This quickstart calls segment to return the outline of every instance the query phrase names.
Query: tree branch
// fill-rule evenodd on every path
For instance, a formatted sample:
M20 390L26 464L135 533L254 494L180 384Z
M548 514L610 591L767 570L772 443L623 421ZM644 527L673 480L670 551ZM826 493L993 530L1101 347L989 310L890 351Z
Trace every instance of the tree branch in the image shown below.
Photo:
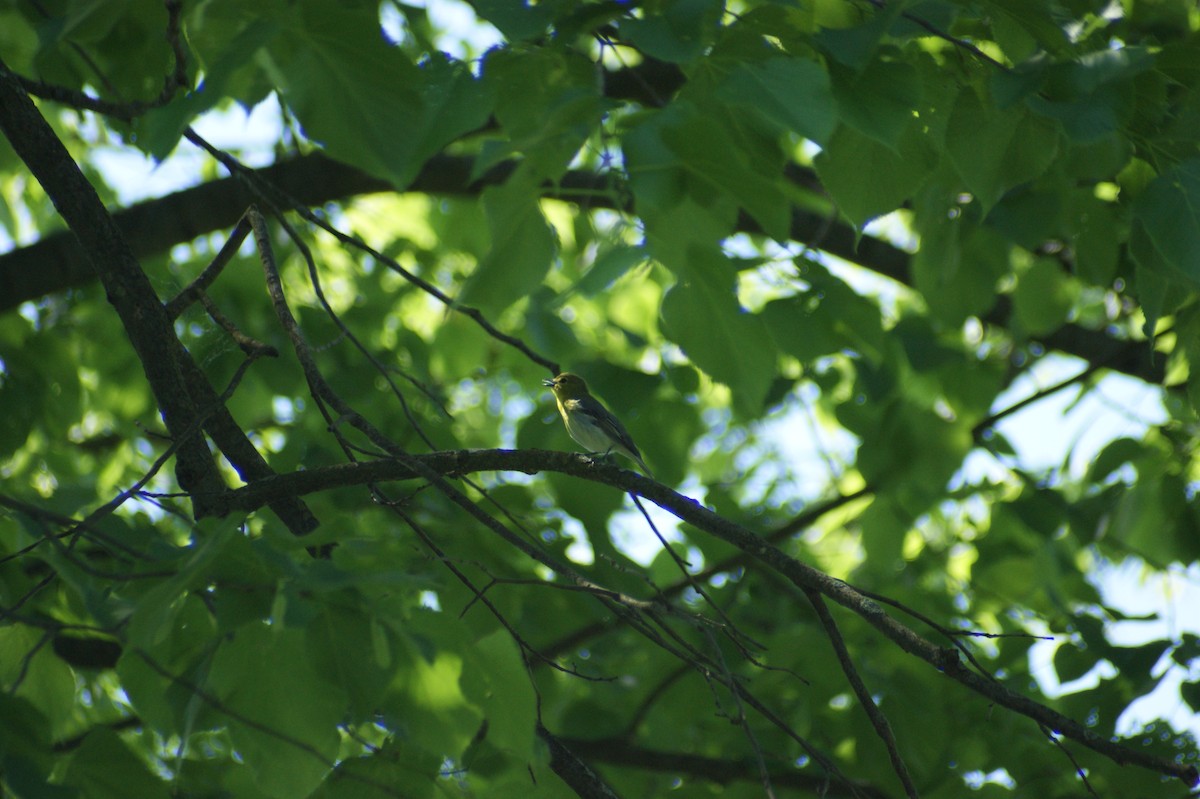
M642 746L619 739L596 739L561 738L560 743L592 761L650 771L684 774L724 785L736 781L757 781L756 767L747 760L723 759ZM884 799L887 795L878 788L861 782L846 785L789 769L771 768L771 779L776 786L810 792L818 796L835 797L855 797L859 799Z
M0 61L0 126L16 152L41 184L70 229L113 305L139 358L168 429L174 436L182 436L198 413L182 372L183 361L190 359L172 329L170 320L135 256L92 187L21 86ZM176 472L180 485L189 491L200 492L194 507L197 517L207 515L204 498L218 493L225 487L199 430L180 439Z
M205 234L234 227L245 208L257 200L257 195L245 182L231 177L203 184L115 212L112 217L138 257L149 257ZM57 291L84 285L95 278L78 243L69 234L55 234L35 243L0 256L0 313ZM311 154L248 172L310 208L360 195L395 190L390 184L319 154ZM910 254L880 239L858 235L848 226L807 210L793 209L790 238L799 241L821 240L819 249L910 286ZM1040 339L1045 346L1156 384L1164 378L1163 358L1156 359L1144 343L1123 340L1069 323ZM486 186L503 183L516 164L503 163L475 181L471 181L472 158L439 154L429 160L406 191L444 196L476 197ZM581 193L587 195L589 207L632 211L613 193L612 176L575 169L544 191L547 197L578 203ZM811 186L814 179L809 171L793 167L789 176L801 186ZM1003 325L1009 316L1002 302L986 321ZM752 233L760 232L754 222L742 214L738 229Z
M175 472L180 485L191 494L196 518L213 514L208 501L226 489L199 427L192 427L200 408L214 409L204 426L245 479L262 478L271 470L226 409L207 378L174 333L172 321L120 229L109 214L92 187L20 85L0 61L0 126L21 158L42 185L71 230L77 250L102 283L137 354L165 422L179 449ZM307 508L292 498L273 508L295 534L311 532L317 522ZM41 265L25 264L33 272L41 271Z
M430 473L449 476L479 471L558 472L600 483L647 498L681 520L732 545L788 579L803 591L814 591L856 613L897 646L989 700L1055 730L1119 764L1132 764L1183 780L1189 786L1200 783L1200 774L1194 766L1172 762L1109 740L1092 732L1079 722L964 667L957 648L937 646L886 613L882 607L847 584L797 560L751 530L721 517L692 499L646 477L572 453L531 450L458 450L406 456L404 461L386 460L321 467L286 475L280 475L228 492L222 499L228 511L252 511L273 499L341 487L396 480L427 479Z
M864 683L833 617L820 594L812 590L805 592L833 647L842 670L877 734L886 748L894 770L909 798L916 799L918 793L903 759L890 724Z
M537 734L547 745L550 751L550 764L553 771L582 799L619 799L619 794L585 762L572 751L573 747L552 734L546 728L539 724L537 728Z

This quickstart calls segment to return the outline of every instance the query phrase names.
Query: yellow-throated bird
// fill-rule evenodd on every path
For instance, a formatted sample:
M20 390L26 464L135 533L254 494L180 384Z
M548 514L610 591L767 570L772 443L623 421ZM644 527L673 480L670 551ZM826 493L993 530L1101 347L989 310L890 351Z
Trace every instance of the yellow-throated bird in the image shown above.
M570 436L588 451L604 455L615 451L635 461L647 476L651 474L631 436L618 419L590 394L585 381L573 373L565 372L543 382L554 394L558 408Z

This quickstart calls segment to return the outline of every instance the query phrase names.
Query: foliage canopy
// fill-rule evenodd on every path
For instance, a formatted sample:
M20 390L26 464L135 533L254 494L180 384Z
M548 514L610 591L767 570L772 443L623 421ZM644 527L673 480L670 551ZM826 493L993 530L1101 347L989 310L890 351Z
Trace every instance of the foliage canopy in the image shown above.
M1200 556L1197 446L1200 353L1200 12L1187 0L869 0L429 3L207 0L0 4L0 223L13 245L0 259L0 786L15 797L655 796L665 794L744 796L1180 795L1198 779L1196 740L1167 720L1118 724L1132 703L1166 687L1169 705L1200 710L1196 681L1200 641L1188 620L1130 616L1103 594L1097 575L1130 562L1150 577L1180 573ZM1064 447L1049 467L1030 458L1022 409L1067 397L1086 406L1122 386L1153 392L1162 413L1132 420L1097 451ZM629 428L655 471L652 479L573 453L539 380L566 368L581 374ZM103 165L112 153L204 158L194 186L123 207L120 173ZM210 144L240 108L276 109L270 152ZM1130 645L1114 625L1133 621L1155 631ZM446 28L444 10L474 18Z

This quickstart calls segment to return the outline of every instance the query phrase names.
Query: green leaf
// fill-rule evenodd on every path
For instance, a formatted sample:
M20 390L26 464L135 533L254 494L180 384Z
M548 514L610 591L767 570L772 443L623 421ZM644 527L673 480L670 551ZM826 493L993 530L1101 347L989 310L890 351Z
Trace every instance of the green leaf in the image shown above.
M38 369L32 367L36 363L17 349L4 353L0 374L0 458L5 459L24 446L45 405L45 397L49 389Z
M149 0L120 0L120 2L73 2L57 8L55 14L39 14L39 38L43 47L33 71L42 79L54 83L66 83L80 89L75 49L81 46L87 50L89 67L104 75L103 86L109 96L126 100L149 100L159 93L163 84L163 74L172 62L172 55L163 32L167 18L163 5ZM90 75L81 82L92 83Z
M664 128L683 119L680 104L673 103L662 111L648 112L634 118L622 137L622 147L626 162L631 187L637 204L643 215L668 211L683 200L686 195L686 176L682 170L680 157L665 145L663 137Z
M1192 709L1193 713L1200 713L1200 682L1193 681L1191 682L1183 681L1180 686L1180 698Z
M688 450L705 429L696 405L688 403L678 398L669 399L657 397L644 403L629 425L646 461L660 482L673 485L684 479L693 466L686 458L681 458L679 454ZM689 367L685 370L696 376L695 369Z
M805 293L767 303L759 314L780 351L791 355L804 363L809 363L822 356L847 351L877 361L882 357L883 330L878 306L855 292L820 264L797 259L801 277L810 287Z
M1034 336L1051 332L1063 324L1078 295L1078 288L1062 270L1061 266L1054 260L1040 257L1020 276L1013 297L1016 318L1023 330Z
M1200 637L1193 633L1188 632L1184 632L1180 638L1178 643L1171 653L1172 660L1179 665L1187 667L1192 661L1200 657Z
M970 86L960 93L952 111L946 134L946 145L955 167L986 213L1008 189L1034 179L1043 174L1055 158L1058 146L1058 134L1053 123L1032 114L1021 105L1002 112L990 104L985 105Z
M412 149L417 168L432 155L449 143L484 126L492 110L493 96L486 88L485 84L474 76L469 65L450 59L439 52L421 64L420 86L423 113L420 119L409 120L405 130L409 137L406 143Z
M309 626L305 638L309 653L308 657L316 672L330 684L345 692L349 700L348 707L355 717L368 718L379 706L395 669L403 666L392 662L389 653L396 648L388 645L387 633L378 625L372 626L370 617L357 611L357 597L349 592L337 603L322 604Z
M734 229L738 207L736 200L726 193L715 193L708 181L693 177L680 155L665 143L670 128L685 128L688 121L698 118L695 108L687 103L676 102L661 111L647 114L634 123L622 138L623 150L636 205L646 225L646 234L652 245L651 250L660 261L685 259L687 248L696 243L714 244Z
M74 799L79 793L61 786L48 784L54 762L48 721L31 701L11 695L8 691L0 693L0 764L3 768L3 785L21 799Z
M1076 270L1081 279L1093 285L1106 287L1111 285L1117 274L1120 252L1121 218L1115 205L1097 199L1089 193L1082 196L1077 196L1072 205L1072 215L1076 223L1073 240L1075 255Z
M167 799L171 794L165 782L150 772L145 763L110 729L101 727L92 730L84 739L79 749L72 758L63 780L63 784L77 788L90 799L127 799L134 797L149 799Z
M1129 162L1132 151L1132 144L1126 137L1119 135L1111 135L1093 142L1083 143L1073 143L1063 154L1063 165L1069 175L1088 181L1110 181ZM1089 192L1089 196L1096 200L1094 193ZM1086 189L1093 189L1089 184Z
M969 426L960 420L949 421L904 397L895 397L895 378L884 369L878 370L860 363L864 394L874 399L867 408L845 408L841 417L856 427L852 430L861 438L857 459L858 467L870 484L888 488L883 508L893 504L904 511L898 518L901 526L927 511L931 502L935 501L972 446ZM899 542L894 542L886 548L899 547ZM888 537L903 534L893 530Z
M1200 158L1193 158L1174 167L1153 180L1138 197L1134 204L1134 221L1144 232L1153 248L1135 247L1134 254L1141 266L1160 273L1163 278L1174 279L1183 278L1200 287Z
M1145 452L1145 445L1140 441L1129 438L1119 438L1112 441L1103 448L1090 465L1088 472L1088 481L1096 483L1107 479L1110 475L1124 464L1137 461Z
M1060 683L1067 683L1083 677L1097 665L1098 659L1096 655L1069 642L1059 646L1055 651L1053 660L1056 674Z
M215 107L229 96L238 96L236 82L248 80L250 71L259 69L255 57L280 32L280 26L272 19L249 19L247 24L230 37L220 39L221 50L204 61L204 81L193 90L175 98L164 107L153 109L135 122L135 129L140 133L137 140L139 147L156 159L164 159L176 146L185 129L201 114ZM206 19L213 15L211 10Z
M547 478L555 500L562 511L581 523L594 552L606 554L616 554L608 534L608 522L611 516L624 506L624 496L619 492L598 492L591 490L591 484L566 475L550 474ZM578 451L578 446L568 435L560 419L556 418L547 425L542 425L550 434L544 448L555 450Z
M1049 52L1058 55L1068 55L1071 51L1071 45L1063 29L1054 18L1046 4L1038 0L982 0L983 5L993 10L995 14L1004 16L1024 30Z
M554 180L561 176L600 120L608 104L600 95L592 63L579 56L572 56L557 50L539 50L531 53L508 50L494 50L484 59L483 80L490 96L497 97L495 112L508 139L494 143L478 158L473 168L473 176L480 176L499 161L515 153L520 154L526 167L544 179Z
M257 784L267 793L281 798L308 795L321 781L337 757L339 742L336 726L344 717L346 696L339 688L320 678L311 666L304 635L297 630L260 625L241 628L219 647L214 658L207 688L238 716L229 719L229 734L243 760L255 772Z
M874 56L883 38L894 24L902 9L903 5L899 3L889 3L874 15L864 24L853 27L829 27L819 31L815 38L819 46L834 59L852 69L858 70L864 68Z
M831 68L833 90L842 124L851 126L887 147L896 148L898 140L904 132L913 126L915 113L921 101L922 91L917 70L908 63L874 60L860 73L837 67Z
M1082 143L1098 142L1122 129L1123 118L1127 116L1133 104L1132 87L1106 87L1104 91L1072 102L1049 103L1037 96L1029 98L1028 102L1031 109L1060 123L1069 138Z
M880 709L895 727L900 754L909 768L921 773L931 772L940 765L960 756L963 748L953 725L946 725L937 730L929 730L927 720L931 714L954 715L959 709L958 703L951 692L925 692L921 690L922 680L916 672L903 669L903 662L894 656L880 668L897 671L896 688L882 698Z
M498 630L474 643L470 650L473 668L464 671L462 686L464 695L484 710L488 722L487 740L516 762L525 763L533 759L538 699L534 691L526 665L513 639L507 631Z
M986 223L1000 232L1014 243L1030 251L1037 251L1049 240L1060 238L1065 223L1064 214L1065 199L1060 186L1052 186L1043 191L1031 183L1008 192L988 213Z
M1108 658L1120 672L1120 678L1132 687L1134 695L1142 695L1151 691L1158 683L1152 672L1172 645L1168 640L1161 639L1134 646L1115 646L1106 653Z
M65 663L56 657L50 646L44 646L41 631L22 625L0 626L0 685L18 687L7 689L9 694L32 703L49 723L51 735L60 738L75 712L75 674ZM17 686L18 677L22 678Z
M411 667L395 671L392 686L394 690L383 710L386 716L394 719L406 729L420 732L410 737L410 743L425 751L442 755L462 752L481 726L483 718L478 708L463 695L461 681L470 643L466 638L474 625L464 624L462 617L424 611L411 613L402 626ZM444 602L454 596L449 588L441 591ZM465 608L475 596L466 595L461 597Z
M807 59L774 58L763 62L741 63L735 66L717 88L716 96L725 103L761 117L773 126L783 131L792 131L824 147L836 123L837 115L828 75L818 64Z
M490 187L483 192L482 200L491 236L491 246L486 257L479 263L457 299L464 304L476 306L487 312L499 312L538 287L552 264L557 251L556 238L540 210L536 185L520 172L503 185Z
M644 248L619 245L601 252L584 275L580 279L574 289L584 296L592 297L607 290L618 280L632 270L644 264L648 258L648 254Z
M530 4L521 0L473 0L472 7L481 18L491 23L510 41L521 41L536 38L542 36L553 19L552 7L545 4Z
M814 164L823 183L844 215L856 226L860 226L870 219L894 210L911 198L928 178L937 162L937 154L916 126L911 126L894 148L890 148L850 127L840 126L827 146L815 159Z
M870 572L881 574L892 572L903 567L903 541L914 517L914 513L893 497L885 494L875 499L863 512L857 521L857 526L861 529L863 544L872 554L865 568ZM877 464L872 456L861 459L874 474ZM884 472L875 476L886 476L891 467L885 467Z
M845 345L832 329L832 316L820 312L820 304L813 295L800 295L769 302L759 313L779 349L803 362L811 362L819 357L839 351Z
M4 52L7 68L24 74L30 70L32 59L37 51L39 42L35 28L29 21L11 6L6 6L0 13L0 52Z
M267 46L272 59L279 64L282 95L303 126L307 136L324 144L332 156L392 181L399 188L407 185L430 154L453 138L481 126L490 112L490 102L469 70L438 55L419 69L397 48L387 45L379 31L377 11L368 6L332 5L309 0L283 12L284 30Z
M1148 94L1149 85L1138 86L1134 79L1154 66L1154 59L1147 50L1139 47L1123 47L1086 54L1075 61L1061 63L1033 62L1016 70L996 74L991 81L999 103L1002 107L1018 100L1026 101L1031 109L1059 122L1069 137L1081 143L1095 143L1119 134L1128 126L1140 102L1149 103L1150 97L1139 98L1138 94Z
M213 643L218 634L212 617L199 599L193 596L187 599L178 614L173 635L159 646L145 650L126 646L116 668L122 688L139 717L165 735L188 733L209 709L186 686L167 677L147 662L147 657L157 666L190 682L206 668Z
M720 124L712 124L693 106L678 124L664 128L662 132L663 141L678 156L681 168L687 171L693 182L731 197L758 222L766 233L781 241L787 240L790 232L790 206L781 189L779 176L763 174L751 163L762 155L737 146L732 138ZM697 197L703 205L706 198Z
M270 56L279 64L283 99L296 115L308 137L325 145L331 155L402 186L406 185L419 167L414 158L414 142L404 136L412 123L423 116L420 72L398 49L389 47L378 33L378 19L369 8L302 2L285 15L283 32L269 43ZM339 103L329 103L329 97L339 97Z
M625 18L620 25L620 33L639 50L657 59L675 63L683 63L695 60L711 41L724 6L717 0L668 0L657 12L646 14L639 18Z
M1041 596L1046 586L1053 584L1053 580L1048 580L1043 563L1032 557L1021 555L1011 555L1003 557L985 559L975 571L975 579L973 583L989 591L994 591L1006 597L1019 597L1023 602L1036 605L1041 602Z
M1186 500L1187 491L1179 476L1166 471L1166 463L1143 460L1138 466L1139 480L1124 492L1113 514L1111 528L1107 534L1114 537L1123 545L1138 551L1143 557L1164 563L1175 561L1188 561L1200 555L1200 526Z
M171 634L175 618L186 601L185 592L191 587L199 584L239 533L235 525L227 522L204 522L199 540L181 568L170 578L156 584L138 603L129 622L129 642L137 646L151 647L163 641Z
M1179 281L1172 279L1170 267L1162 263L1159 255L1144 228L1141 224L1133 224L1130 234L1129 250L1134 260L1134 292L1144 316L1142 331L1148 340L1156 335L1158 321L1165 315L1172 312L1187 295L1186 289Z
M311 795L310 799L394 799L397 795L413 799L437 796L439 774L444 758L392 737L378 750L364 757L348 758L341 761L328 779Z
M694 364L716 380L730 386L735 406L744 414L758 414L775 373L775 357L770 336L761 318L740 307L732 291L733 268L722 254L706 249L694 248L686 266L680 264L681 280L667 292L662 304L663 323L672 340L681 347Z
M995 301L998 280L1009 270L1009 245L998 233L989 228L972 224L960 214L939 220L935 213L927 218L930 228L922 231L920 248L913 258L913 275L915 287L925 296L933 316L951 326L959 326L968 316L984 314Z

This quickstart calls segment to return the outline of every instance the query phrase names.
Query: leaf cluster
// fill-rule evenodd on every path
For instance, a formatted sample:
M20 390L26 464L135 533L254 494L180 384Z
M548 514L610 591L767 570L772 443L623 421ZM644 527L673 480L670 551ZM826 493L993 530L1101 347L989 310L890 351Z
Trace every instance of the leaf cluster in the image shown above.
M15 100L4 103L0 161L0 223L14 245L0 269L0 786L19 797L564 795L929 795L1155 795L1164 777L1195 780L1196 741L1164 720L1133 727L1129 708L1156 691L1196 713L1197 630L1172 626L1128 645L1114 625L1162 620L1128 615L1097 579L1122 562L1151 577L1180 573L1200 555L1196 493L1200 339L1200 18L1191 3L959 0L799 3L476 1L464 29L444 29L436 4L129 0L0 8L0 74L6 98L31 94L97 197L65 205L53 170L41 171ZM639 442L655 480L623 476L608 464L543 452L571 445L539 380L567 368L582 375ZM1065 395L1080 408L1131 384L1153 395L1163 412L1133 419L1101 447L1056 449L1052 466L1031 462L1021 410ZM167 163L197 151L207 160L195 187L118 211L121 177L102 165L111 146ZM210 145L197 123L273 107L280 122L269 157ZM131 284L162 302L130 301ZM1036 389L1044 366L1062 379Z

